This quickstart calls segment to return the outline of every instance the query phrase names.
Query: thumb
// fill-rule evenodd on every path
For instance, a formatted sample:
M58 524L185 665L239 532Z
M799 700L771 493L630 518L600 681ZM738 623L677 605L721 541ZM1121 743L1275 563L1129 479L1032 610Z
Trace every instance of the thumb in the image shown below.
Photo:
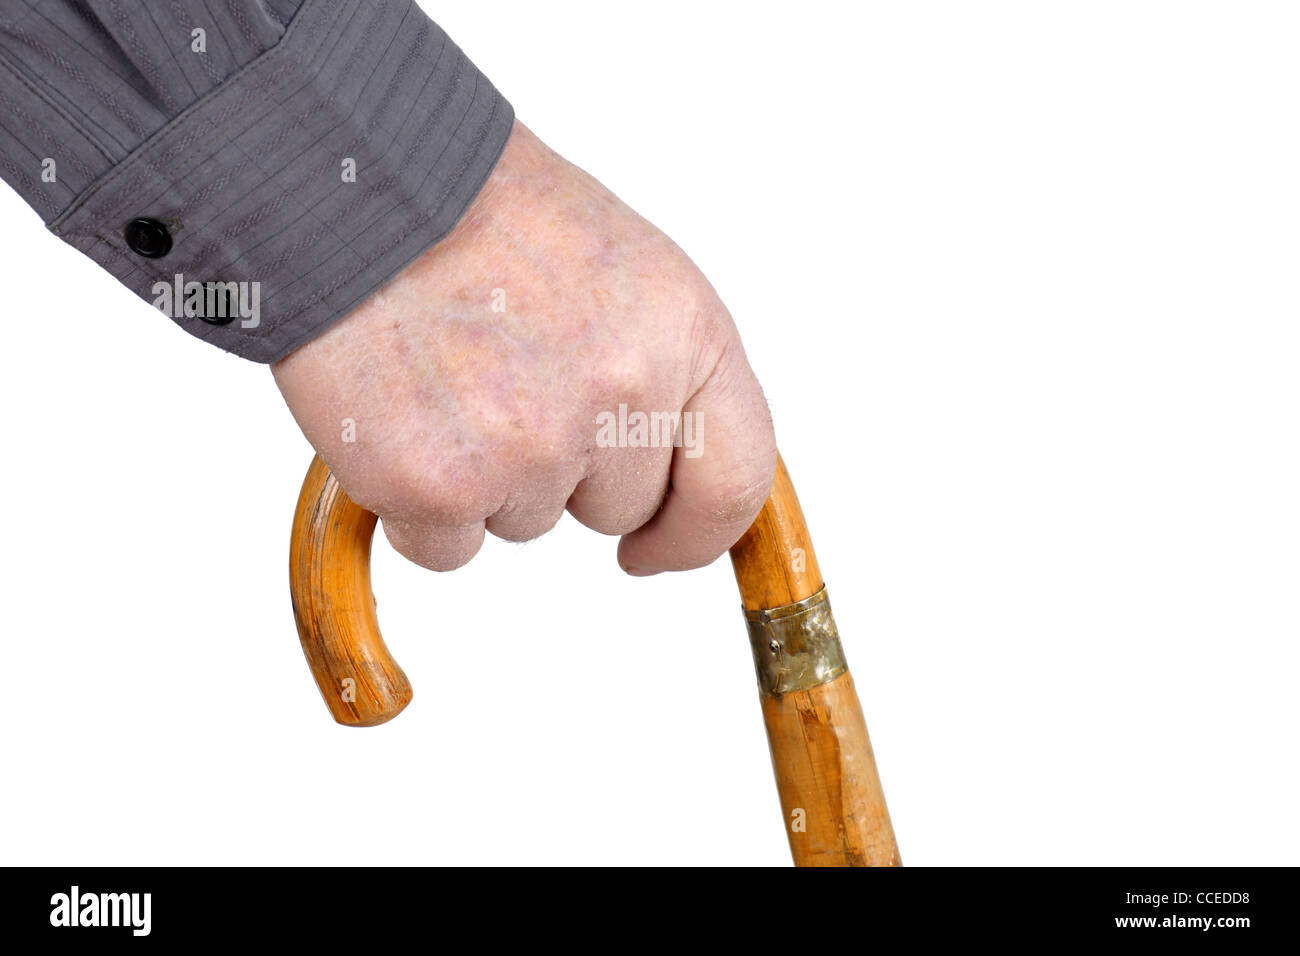
M737 339L732 340L701 387L682 408L681 445L674 449L667 492L658 512L644 526L622 537L618 551L619 564L630 574L646 575L669 570L686 570L704 566L715 560L744 534L766 501L774 476L777 454L770 413L759 383L751 370Z

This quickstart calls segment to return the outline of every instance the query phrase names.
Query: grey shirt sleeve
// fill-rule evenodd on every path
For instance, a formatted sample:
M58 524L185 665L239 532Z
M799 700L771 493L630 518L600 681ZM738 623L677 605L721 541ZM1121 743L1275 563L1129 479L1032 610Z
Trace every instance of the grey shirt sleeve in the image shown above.
M512 107L412 0L17 0L0 11L0 175L41 215L50 230L91 258L193 335L255 362L274 362L326 329L454 227L490 173L513 127ZM106 319L129 326L156 317L143 309Z

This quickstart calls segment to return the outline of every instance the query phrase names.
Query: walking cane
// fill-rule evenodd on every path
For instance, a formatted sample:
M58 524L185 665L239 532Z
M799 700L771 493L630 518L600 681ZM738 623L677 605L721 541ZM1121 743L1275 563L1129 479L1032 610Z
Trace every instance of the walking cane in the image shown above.
M741 596L758 678L760 698L791 854L799 866L895 866L901 863L861 708L844 658L825 589L800 507L783 462L779 458L773 489L756 520L730 553ZM323 697L335 720L348 726L373 726L395 717L411 701L412 691L406 676L388 652L379 631L370 581L370 550L377 517L353 503L318 456L310 466L297 502L290 551L290 581L295 617L304 652Z

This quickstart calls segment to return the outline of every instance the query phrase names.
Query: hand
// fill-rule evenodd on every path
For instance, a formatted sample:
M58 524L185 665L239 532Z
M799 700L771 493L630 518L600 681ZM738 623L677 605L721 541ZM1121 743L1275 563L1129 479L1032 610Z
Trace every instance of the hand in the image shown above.
M580 521L603 534L622 535L617 560L632 575L695 568L712 562L741 536L762 507L774 475L776 450L769 411L731 318L707 280L675 244L589 176L550 150L518 122L492 176L454 231L395 277L340 323L272 367L275 379L302 430L355 502L380 515L388 540L405 557L432 570L452 570L473 558L487 531L511 541L529 540L552 528L566 508ZM670 414L682 413L676 448ZM643 429L637 413L659 416ZM621 447L620 420L628 422Z

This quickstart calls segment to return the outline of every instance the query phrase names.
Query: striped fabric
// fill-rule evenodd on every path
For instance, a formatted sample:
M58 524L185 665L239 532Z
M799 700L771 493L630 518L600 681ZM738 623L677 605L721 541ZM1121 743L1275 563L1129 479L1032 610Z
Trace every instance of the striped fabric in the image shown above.
M0 11L0 175L39 213L52 231L103 266L144 299L166 309L185 331L238 355L260 362L274 362L333 324L453 227L487 178L510 133L514 116L508 103L412 0L6 0ZM219 323L160 301L161 286L180 288L179 282L258 284L259 315ZM156 219L171 233L172 249L160 258L145 258L125 239L125 225L136 218ZM111 319L129 324L149 319L143 311Z

